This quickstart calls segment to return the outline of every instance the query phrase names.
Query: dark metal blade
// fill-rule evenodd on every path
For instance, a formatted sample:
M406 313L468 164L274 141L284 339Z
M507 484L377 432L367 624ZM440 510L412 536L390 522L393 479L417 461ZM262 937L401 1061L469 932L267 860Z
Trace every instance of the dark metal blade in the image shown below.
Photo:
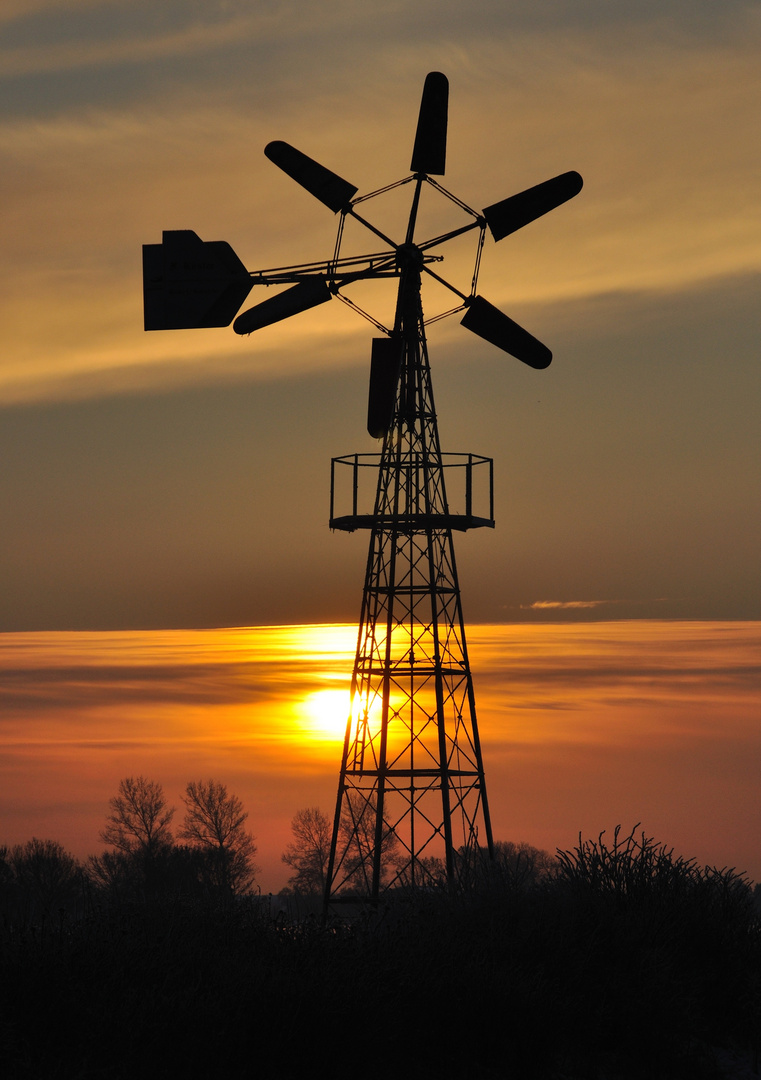
M422 97L411 164L411 171L437 175L445 174L448 109L448 80L441 72L431 72L426 76Z
M265 148L265 155L298 183L336 213L345 209L358 189L354 186L284 141L272 141Z
M402 342L397 338L384 337L372 339L371 367L369 389L367 430L373 438L383 438L392 424L402 353Z
M582 177L577 172L569 171L483 209L484 216L496 242L514 232L573 197L581 190L583 183Z
M143 245L144 330L181 329L228 326L250 292L253 283L247 270L229 244L223 241L203 241L193 230L169 230L163 232L162 243Z
M234 331L239 334L247 334L311 308L331 299L332 294L324 280L317 278L305 280L249 309L238 316L233 325Z
M543 369L549 366L553 355L549 349L506 315L481 297L476 295L471 301L462 320L461 324L482 338L531 367L537 369Z

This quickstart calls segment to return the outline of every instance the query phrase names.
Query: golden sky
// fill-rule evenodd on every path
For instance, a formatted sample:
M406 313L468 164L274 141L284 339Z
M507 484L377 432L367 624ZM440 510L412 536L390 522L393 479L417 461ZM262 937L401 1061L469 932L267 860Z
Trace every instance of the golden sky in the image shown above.
M4 842L21 842L32 836L57 839L80 856L100 850L98 835L120 778L141 774L162 783L170 804L178 805L188 780L214 777L242 797L258 842L262 888L275 891L288 877L280 859L296 809L316 805L332 817L356 635L353 625L185 631L0 634L0 660L6 676L0 685L0 811ZM541 625L472 625L468 636L495 838L525 841L552 851L620 824L627 829L640 822L647 833L706 864L733 865L761 881L761 798L758 785L761 628L758 623L632 621Z
M761 99L759 5L708 0L617 3L568 0L336 0L315 2L228 0L28 0L4 3L0 12L0 149L1 241L0 492L5 522L0 548L6 585L0 628L7 630L197 626L352 620L358 610L364 539L329 535L326 525L329 457L378 448L363 430L371 327L342 305L331 303L241 340L228 329L144 333L142 326L141 244L158 242L164 229L193 228L203 239L227 239L251 270L329 257L335 238L335 217L263 157L270 139L287 139L366 191L407 175L422 82L428 70L443 70L451 80L447 187L476 209L570 168L586 181L579 197L484 253L479 289L551 347L556 359L545 373L528 370L448 320L431 327L430 342L443 449L495 458L497 532L459 543L466 615L484 621L545 618L541 603L598 603L569 611L576 617L759 618L761 612L757 541L761 519L758 441L761 145L756 137Z

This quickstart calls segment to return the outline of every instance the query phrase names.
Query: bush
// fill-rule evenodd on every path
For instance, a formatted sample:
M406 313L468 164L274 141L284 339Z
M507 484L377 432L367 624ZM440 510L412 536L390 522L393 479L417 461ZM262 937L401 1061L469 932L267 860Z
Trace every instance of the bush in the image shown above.
M562 919L567 921L567 935L577 940L575 969L583 974L577 987L594 1022L586 1030L608 1056L629 1059L651 1069L689 1054L690 1048L731 1040L758 1044L759 928L751 884L732 869L702 868L635 830L623 838L618 827L609 846L603 832L596 841L581 841L572 851L558 851L559 862L552 886Z

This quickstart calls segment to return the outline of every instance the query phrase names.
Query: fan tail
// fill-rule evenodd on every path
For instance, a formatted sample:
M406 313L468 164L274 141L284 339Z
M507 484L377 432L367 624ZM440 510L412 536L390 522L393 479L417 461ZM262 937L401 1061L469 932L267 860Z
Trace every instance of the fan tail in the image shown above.
M143 244L144 327L146 331L228 326L245 300L253 285L247 270L229 244L223 241L203 241L193 230L164 230L161 244Z

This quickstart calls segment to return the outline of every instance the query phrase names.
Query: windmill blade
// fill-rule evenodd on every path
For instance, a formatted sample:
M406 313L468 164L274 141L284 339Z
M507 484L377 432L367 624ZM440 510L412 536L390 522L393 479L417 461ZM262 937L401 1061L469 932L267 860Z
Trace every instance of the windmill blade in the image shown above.
M243 312L233 323L233 330L240 335L247 334L316 306L331 299L332 295L325 281L320 278L309 278Z
M367 429L372 438L382 439L390 428L393 416L402 355L402 341L398 338L390 337L372 339L371 366L369 389Z
M318 163L284 141L273 141L266 146L264 152L268 158L314 196L336 213L346 209L358 188Z
M421 102L411 164L411 171L437 175L445 175L448 110L448 99L449 85L446 76L439 72L431 72L426 77Z
M531 367L537 369L543 369L549 366L552 356L550 350L506 315L481 297L476 295L470 302L461 324L482 338Z
M576 171L569 171L492 205L484 209L483 213L495 241L499 241L573 197L581 190L583 183L582 177Z

